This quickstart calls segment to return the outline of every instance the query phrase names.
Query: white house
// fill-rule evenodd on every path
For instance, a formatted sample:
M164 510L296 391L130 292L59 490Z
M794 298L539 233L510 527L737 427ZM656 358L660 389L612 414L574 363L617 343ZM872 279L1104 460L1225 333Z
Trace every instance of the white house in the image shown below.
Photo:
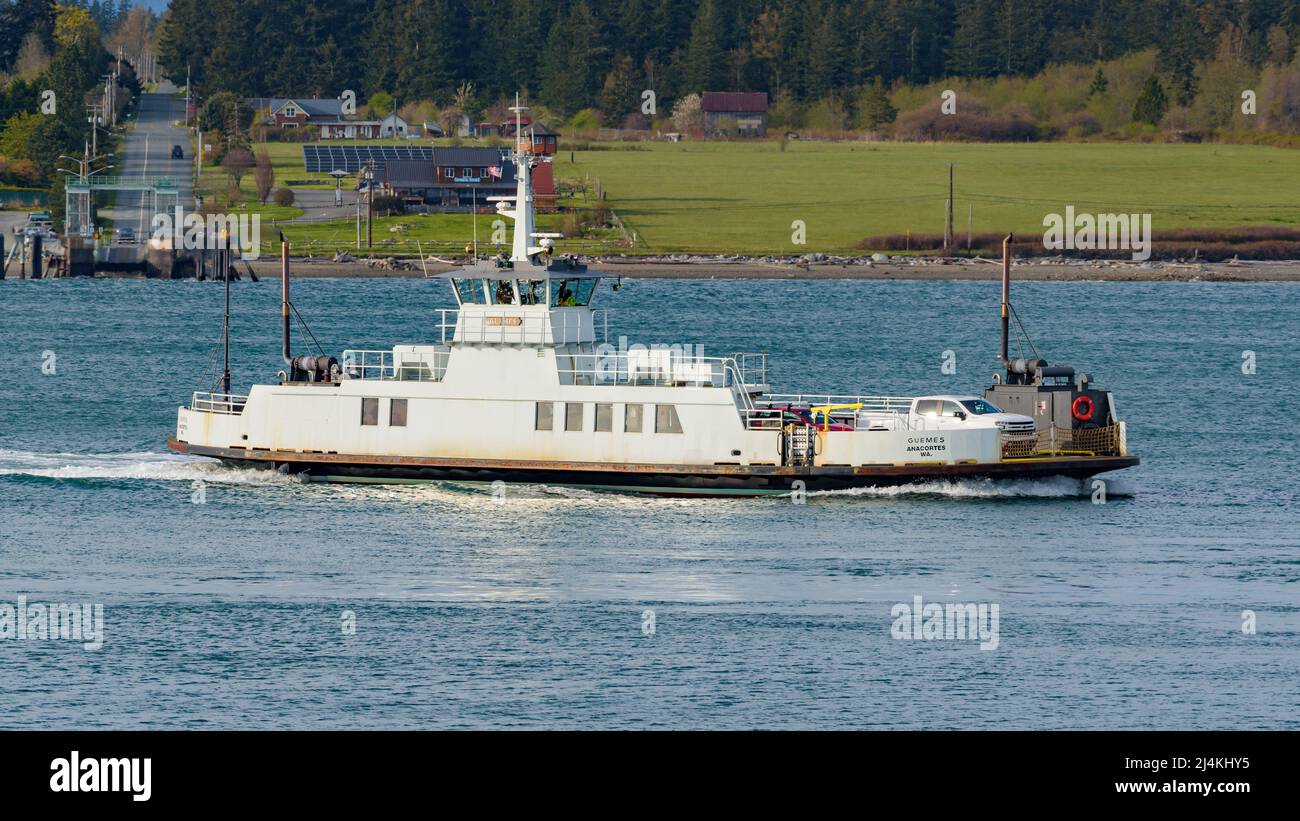
M399 137L403 137L407 136L409 130L407 122L394 111L380 121L380 136L384 138Z

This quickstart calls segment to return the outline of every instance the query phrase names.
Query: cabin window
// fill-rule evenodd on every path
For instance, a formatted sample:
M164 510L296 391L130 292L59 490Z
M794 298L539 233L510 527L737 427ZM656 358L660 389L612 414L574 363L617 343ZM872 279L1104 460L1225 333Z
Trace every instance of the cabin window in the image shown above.
M462 304L481 304L483 301L483 295L482 288L478 280L462 279L453 279L453 285Z
M565 416L565 431L583 431L583 403L566 403Z
M494 304L503 305L515 304L515 294L512 280L503 279L497 280L491 284L491 289L494 294Z
M408 400L405 398L395 398L391 400L390 409L390 417L389 424L392 426L399 426L404 427L407 423Z
M612 432L613 405L608 403L597 403L595 406L595 432Z
M553 307L585 306L589 304L598 280L597 278L568 279L557 280L551 296Z
M625 417L624 432L629 433L641 433L643 429L643 405L639 404L627 404L625 407Z
M378 398L362 398L361 403L361 425L366 426L376 426L378 423Z
M655 428L655 433L682 433L683 431L674 405L656 405Z
M549 431L553 430L553 418L554 412L553 403L549 402L536 402L535 425L535 429L539 431Z
M530 305L545 304L545 298L546 284L545 280L519 280L517 283L523 304Z
M956 417L960 413L962 413L962 409L956 402L950 401L944 401L942 404L942 415L946 417Z

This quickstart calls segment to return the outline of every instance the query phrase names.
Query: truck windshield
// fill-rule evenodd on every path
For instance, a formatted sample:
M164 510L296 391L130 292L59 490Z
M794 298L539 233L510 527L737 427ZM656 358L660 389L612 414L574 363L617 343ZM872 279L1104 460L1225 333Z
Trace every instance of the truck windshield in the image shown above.
M961 403L967 411L975 415L999 413L1003 412L998 408L983 400L977 399L962 400Z

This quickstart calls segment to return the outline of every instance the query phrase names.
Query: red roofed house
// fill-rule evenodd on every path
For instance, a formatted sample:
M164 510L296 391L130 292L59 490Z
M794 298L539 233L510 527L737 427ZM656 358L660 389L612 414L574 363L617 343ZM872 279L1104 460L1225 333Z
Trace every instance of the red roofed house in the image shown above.
M704 92L701 101L701 108L704 116L706 133L717 134L729 130L728 126L734 121L737 133L742 136L764 136L766 129L766 115L768 108L768 97L766 92Z

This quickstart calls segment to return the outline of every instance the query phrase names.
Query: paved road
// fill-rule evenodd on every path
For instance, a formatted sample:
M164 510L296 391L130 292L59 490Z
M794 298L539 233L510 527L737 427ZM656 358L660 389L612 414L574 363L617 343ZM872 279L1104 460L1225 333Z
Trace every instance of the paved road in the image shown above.
M167 178L176 183L180 192L179 204L188 210L193 207L192 171L193 165L188 134L185 129L173 124L184 119L184 100L171 95L175 89L169 84L160 84L158 93L142 95L138 106L136 127L128 139L121 162L107 174L129 177ZM100 215L113 219L116 227L133 226L140 237L147 236L152 214L146 202L148 195L140 192L118 192L116 206L102 210ZM170 159L173 145L181 145L185 156L182 160Z

